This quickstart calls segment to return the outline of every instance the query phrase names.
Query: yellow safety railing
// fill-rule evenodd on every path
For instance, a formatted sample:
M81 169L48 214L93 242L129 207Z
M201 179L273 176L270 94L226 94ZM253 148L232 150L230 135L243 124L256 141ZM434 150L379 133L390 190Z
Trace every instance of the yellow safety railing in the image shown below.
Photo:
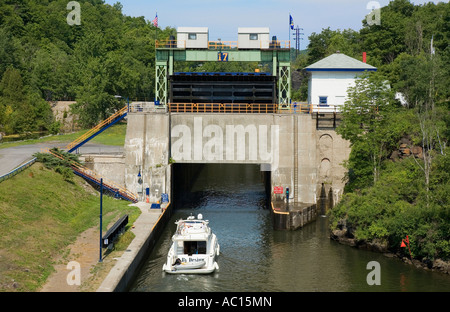
M278 113L283 114L283 113L287 114L300 113L308 113L308 114L312 112L312 106L311 104L303 103L298 103L294 105L292 102L289 107L285 107L281 108L278 109Z
M169 39L165 40L156 40L155 43L155 47L158 48L182 48L180 49L186 48L186 41L184 40Z
M290 215L289 214L289 212L285 211L281 211L278 209L274 208L273 202L271 202L271 205L273 213L278 214Z
M212 50L223 49L237 49L238 47L238 42L236 41L220 41L214 42L216 41L211 41L209 42L208 43L208 49L214 49Z
M100 123L72 142L67 145L65 149L68 150L72 149L74 147L78 144L82 142L93 135L99 131L104 127L112 122L117 118L123 115L123 114L127 113L128 107L127 105L120 110Z
M309 113L307 114L316 113L339 113L340 111L341 105L330 105L326 106L314 104L300 103L295 104L295 106L292 102L289 107L285 108L281 108L277 111L280 113L292 114L295 113Z
M290 42L289 40L279 41L281 40L277 40L275 41L273 40L268 42L266 41L261 41L260 44L261 49L266 49L267 45L268 45L268 49L290 49Z
M60 159L68 161L73 170L78 172L86 176L87 176L95 181L100 184L102 178L99 174L92 170L87 168L76 162L70 159L66 159L63 155L59 153L54 150L46 149L41 149L41 152L45 153L49 153L54 156ZM138 201L138 197L133 193L123 187L116 184L103 178L103 184L125 195L129 198L134 201Z
M168 48L169 49L186 49L186 40L168 39L166 40L155 40L155 47L158 49ZM271 41L259 40L259 49L290 49L291 45L289 40L279 41L281 40L269 40ZM205 43L204 49L216 50L225 49L239 49L238 41L208 41L207 47ZM247 49L248 47L244 48Z
M169 112L178 113L266 113L289 114L298 114L302 113L305 114L320 113L318 114L327 113L340 113L340 105L332 105L324 106L313 104L301 103L293 104L291 103L289 107L285 107L281 108L279 104L273 103L198 103L168 103L168 108Z
M169 112L178 113L277 113L278 104L270 103L265 104L257 103L168 103Z

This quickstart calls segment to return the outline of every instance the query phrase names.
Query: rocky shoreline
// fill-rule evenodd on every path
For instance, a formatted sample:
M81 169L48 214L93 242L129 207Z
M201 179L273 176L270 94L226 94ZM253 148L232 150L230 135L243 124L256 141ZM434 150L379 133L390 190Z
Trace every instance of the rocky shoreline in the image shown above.
M450 261L446 261L439 259L433 261L429 259L423 259L422 261L415 259L410 259L401 255L398 253L394 253L389 250L387 241L379 240L370 241L360 240L356 239L352 233L352 230L345 227L341 227L337 229L331 230L330 235L330 239L346 245L361 249L363 249L382 253L388 257L401 259L403 262L414 265L415 267L437 272L445 274L450 274Z

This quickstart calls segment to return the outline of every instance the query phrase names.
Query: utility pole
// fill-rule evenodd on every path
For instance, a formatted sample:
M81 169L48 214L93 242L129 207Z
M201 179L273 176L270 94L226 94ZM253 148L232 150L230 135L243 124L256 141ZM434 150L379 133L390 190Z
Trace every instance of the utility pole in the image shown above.
M296 42L296 47L295 45L296 53L296 59L300 50L300 41L304 39L299 36L304 35L304 33L300 33L301 30L303 30L303 28L299 28L299 26L298 25L295 29L294 27L295 35L294 39Z
M102 235L102 221L103 195L103 178L101 178L100 187L100 213L99 217L100 221L100 245L99 258L99 262L102 262L102 250L103 246Z

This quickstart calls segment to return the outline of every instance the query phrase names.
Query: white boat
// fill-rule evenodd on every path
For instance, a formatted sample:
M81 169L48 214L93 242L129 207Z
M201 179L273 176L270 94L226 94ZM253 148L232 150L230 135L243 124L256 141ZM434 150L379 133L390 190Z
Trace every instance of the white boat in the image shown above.
M212 231L208 224L209 220L203 220L202 214L198 214L197 219L192 215L185 220L181 219L176 222L177 228L175 233L172 238L172 243L167 258L166 262L163 266L163 271L172 274L207 274L219 269L216 259L219 255L220 249L216 235Z

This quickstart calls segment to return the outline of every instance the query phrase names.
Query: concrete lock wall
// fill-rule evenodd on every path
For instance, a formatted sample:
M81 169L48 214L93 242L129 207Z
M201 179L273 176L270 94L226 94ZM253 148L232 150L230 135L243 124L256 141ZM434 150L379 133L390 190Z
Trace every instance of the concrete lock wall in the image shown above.
M327 204L325 211L331 208L340 201L344 190L345 183L346 169L343 165L344 161L348 160L351 150L350 143L346 140L345 140L333 130L316 130L317 146L317 165L318 171L317 188L317 194L319 197L323 187L323 191L326 195Z
M324 183L328 191L332 189L334 204L339 200L344 184L345 170L342 165L343 160L347 159L350 151L349 144L332 130L317 130L315 120L308 114L228 114L198 113L142 113L129 115L125 144L125 184L127 189L144 197L146 188L150 188L150 200L154 202L160 199L162 193L170 193L170 182L169 159L179 163L206 163L261 164L261 171L270 171L272 201L285 201L285 193L273 194L274 187L290 188L290 200L303 203L316 204ZM141 179L137 178L140 171Z
M263 114L187 114L171 114L171 157L178 163L202 163L261 164L261 171L271 171L272 186L292 187L294 180L293 174L294 154L294 126L295 118L291 115ZM299 196L298 200L314 201L315 179L313 185L308 182L315 177L311 177L306 184L302 185L301 190L297 195L290 193L294 196ZM315 167L315 160L309 165L304 165L305 170L300 171L301 175L306 171L311 175L311 167ZM312 137L312 131L307 132Z
M79 158L84 164L88 168L96 172L105 179L114 183L118 185L125 185L125 176L124 172L125 166L125 159L123 154L112 155L98 154L82 154Z
M124 147L125 153L125 187L132 192L137 193L142 201L146 201L146 189L149 188L150 193L149 202L155 202L160 201L162 193L170 194L170 174L169 161L169 115L164 113L156 113L150 114L144 113L128 114L127 130Z

